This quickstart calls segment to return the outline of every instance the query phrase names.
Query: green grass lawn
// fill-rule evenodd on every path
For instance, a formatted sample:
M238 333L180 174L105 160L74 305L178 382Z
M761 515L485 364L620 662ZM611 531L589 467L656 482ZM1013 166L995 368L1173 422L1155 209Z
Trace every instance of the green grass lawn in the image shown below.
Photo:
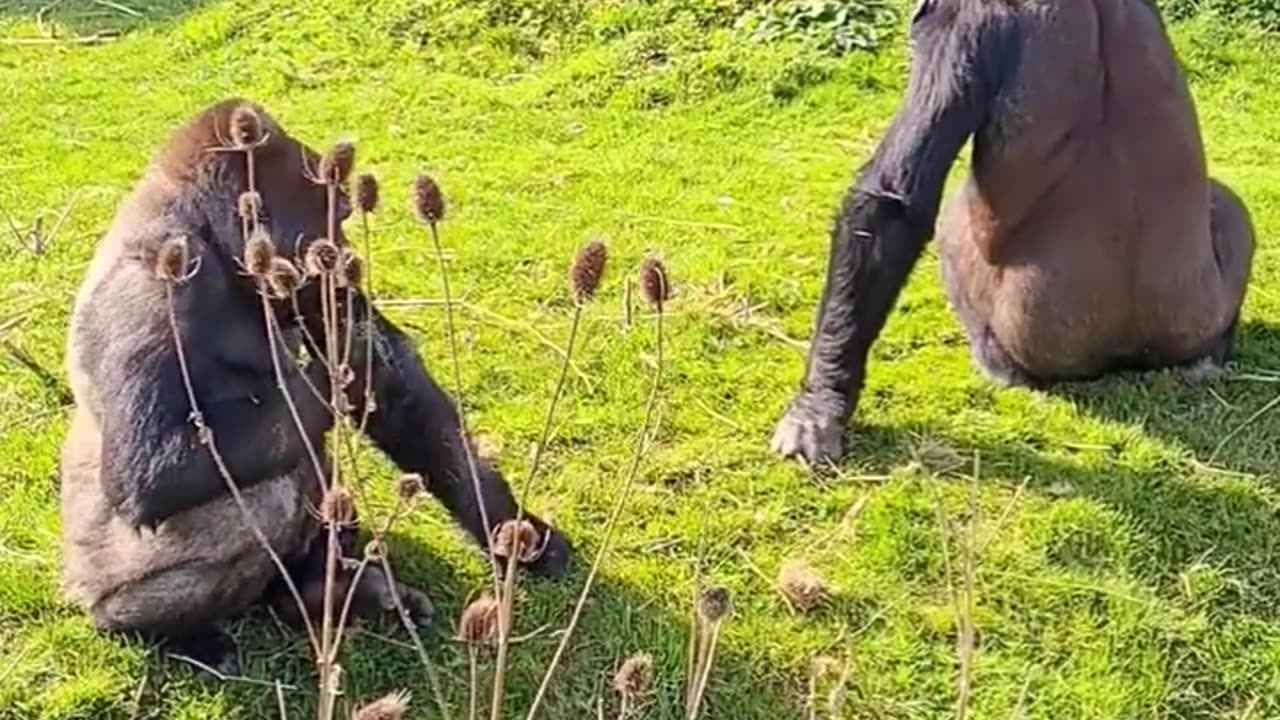
M124 5L68 0L39 16L44 0L0 0L0 210L0 267L0 335L60 374L69 306L97 238L169 129L208 103L234 93L262 100L295 134L320 147L342 136L357 140L360 166L381 176L386 209L377 217L373 263L383 298L430 301L441 296L430 244L411 220L407 188L419 169L437 175L452 205L444 233L462 309L464 394L470 417L512 479L522 479L545 412L568 327L567 267L577 247L597 235L610 242L612 271L587 315L580 355L531 506L566 528L585 558L570 582L522 584L517 633L535 633L515 648L510 707L527 705L564 624L632 452L653 359L652 318L639 310L629 331L622 326L623 285L647 252L662 255L674 280L660 427L581 629L542 718L590 718L616 664L637 650L655 653L658 675L645 717L679 718L694 563L701 553L706 581L728 586L736 602L709 690L708 718L807 718L809 666L820 657L836 665L818 684L822 698L847 666L842 718L942 718L956 706L956 624L948 587L961 586L961 547L975 545L973 718L1280 718L1280 501L1275 486L1280 414L1263 411L1280 390L1279 274L1280 162L1280 44L1205 20L1173 29L1193 81L1212 169L1249 203L1260 238L1233 373L1209 387L1191 387L1169 372L1037 392L995 389L970 366L963 334L940 292L936 254L926 254L878 343L843 472L816 476L767 453L768 434L799 379L836 201L894 111L907 63L900 31L878 52L832 57L797 43L752 43L717 20L718 1L518 3L532 12L486 13L501 2L145 0ZM96 636L83 614L60 600L56 457L68 420L57 396L17 364L0 357L0 718L275 718L273 690L244 682L219 683L131 644ZM398 527L392 551L404 577L428 589L440 616L428 637L457 709L466 694L466 653L450 638L459 607L485 584L484 565L434 504ZM356 631L342 660L352 700L406 687L415 693L411 717L436 717L422 671L394 621ZM293 718L311 717L315 680L305 644L259 614L234 624L246 677L287 683ZM799 557L817 567L837 589L831 604L803 618L790 612L771 583L783 560ZM440 380L449 378L444 316L436 303L400 303L386 312L413 333ZM54 29L64 37L119 33L103 44L29 43ZM391 502L393 469L370 457L368 468L387 481L379 501ZM37 219L47 241L41 254L24 245Z

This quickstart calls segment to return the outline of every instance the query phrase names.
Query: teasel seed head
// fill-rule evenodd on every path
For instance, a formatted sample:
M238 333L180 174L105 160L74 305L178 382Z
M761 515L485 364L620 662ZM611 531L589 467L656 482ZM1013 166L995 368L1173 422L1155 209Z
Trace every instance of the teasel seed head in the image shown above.
M415 181L414 190L415 211L420 221L426 224L433 224L442 220L445 213L445 201L439 185L429 176L425 174L420 174Z
M245 246L244 255L245 270L254 277L264 277L271 272L273 260L276 256L274 246L269 236L259 228L252 232Z
M651 257L645 259L642 264L640 274L640 287L643 298L656 309L661 311L665 303L670 297L670 287L665 269L661 261Z
M261 118L254 108L246 104L242 104L235 108L231 115L229 133L233 146L241 149L258 145L263 138L263 131Z
M379 185L375 176L367 172L358 176L356 181L355 194L357 208L364 213L372 213L376 210L379 199Z
M165 282L181 282L187 277L187 271L190 261L190 253L187 238L181 235L175 235L165 240L158 251L154 273L157 278Z
M354 143L343 141L335 144L325 156L320 160L319 175L321 183L327 185L344 185L347 181L354 166L356 149Z
M245 219L257 218L260 214L262 205L261 195L255 191L246 191L239 196L238 201L238 205L239 215Z
M412 695L406 691L399 691L385 696L363 706L354 713L353 720L401 720L406 712Z
M406 502L411 502L418 498L425 490L425 484L422 476L415 473L403 474L400 480L398 488L400 498Z
M364 550L364 554L367 559L372 562L381 560L385 555L385 547L382 541L375 538L368 541L365 546Z
M323 521L327 524L332 524L340 526L348 524L353 521L355 513L354 501L350 493L345 488L337 487L327 491L323 500L321 509Z
M698 614L703 621L710 624L717 623L732 611L732 600L729 591L723 587L712 587L704 590L700 593L698 600Z
M830 594L830 588L826 581L812 568L802 561L792 559L783 563L776 581L779 589L793 607L800 612L808 612L823 603Z
M517 521L512 520L501 523L494 532L493 550L494 554L502 558L510 558L514 555L517 561L522 564L526 564L536 561L541 555L544 549L540 534L530 521L526 520Z
M498 632L499 604L493 596L486 593L466 606L459 620L458 633L459 639L473 646L492 643Z
M348 248L343 248L341 254L337 275L339 287L358 288L363 280L363 262L361 258Z
M278 299L288 299L296 293L301 284L301 276L295 265L284 257L277 256L272 259L269 273L267 279L269 288L273 296Z
M314 276L335 273L341 261L341 253L338 247L333 242L326 238L318 238L309 245L305 254L305 262L307 273Z
M599 286L606 268L608 254L606 245L601 240L594 240L583 247L576 256L571 272L571 288L575 301L580 304L584 304L593 298Z
M624 697L633 698L646 692L652 680L654 657L648 653L638 653L631 656L624 662L615 675L613 683L615 690Z

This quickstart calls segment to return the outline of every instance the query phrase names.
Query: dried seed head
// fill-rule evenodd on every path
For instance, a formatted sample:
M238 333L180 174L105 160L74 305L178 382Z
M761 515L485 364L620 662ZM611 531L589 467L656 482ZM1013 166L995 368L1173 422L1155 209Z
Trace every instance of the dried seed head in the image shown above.
M517 561L522 564L526 564L536 561L541 555L543 551L542 539L539 533L532 523L527 520L522 520L518 523L514 521L506 521L500 524L494 534L493 549L494 554L502 558L516 557Z
M333 242L326 238L318 238L311 243L306 250L305 263L308 274L312 275L333 274L337 269L341 260L341 253L339 249Z
M255 191L248 191L241 194L238 199L238 206L239 214L243 219L257 218L260 214L262 203L261 195Z
M272 271L272 263L275 257L275 251L273 243L267 234L259 228L252 233L245 246L244 255L244 263L247 272L256 277L263 277Z
M571 287L574 298L580 304L589 301L597 291L603 276L607 261L607 248L601 240L594 240L581 249L575 259L571 273Z
M464 610L459 621L458 633L459 639L473 646L492 642L497 635L499 604L492 595L486 594L471 602Z
M352 142L337 142L321 160L319 170L320 181L326 185L344 185L347 181L354 166L355 158L355 147Z
M802 612L808 612L824 602L830 593L829 585L819 574L804 562L797 560L788 560L781 567L777 581L778 588L795 609Z
M268 276L268 284L273 296L279 299L286 299L292 297L298 289L301 283L301 276L295 265L285 258L277 256L272 259Z
M385 548L382 542L376 539L371 539L365 546L364 551L365 557L372 561L380 560L385 554Z
M655 258L646 258L642 264L640 274L640 287L643 298L656 309L662 311L665 302L670 296L670 288L665 269L661 261Z
M354 501L350 493L344 488L339 487L327 491L321 506L322 519L327 524L346 525L353 521L355 513Z
M423 174L415 180L414 191L415 209L418 217L424 224L433 224L443 219L445 211L445 202L440 187L430 176Z
M341 253L337 275L339 287L358 288L363 278L363 260L349 249L344 248Z
M263 132L261 119L255 109L248 105L240 105L231 113L229 135L234 147L239 148L245 148L259 144L263 137Z
M411 502L422 494L425 489L425 484L421 475L414 473L410 473L402 476L399 483L399 496L406 502Z
M643 694L648 688L652 680L654 658L650 653L638 653L628 658L619 669L614 678L613 684L615 689L620 695L630 698Z
M400 720L406 712L411 696L408 691L400 691L385 696L363 706L354 713L353 720Z
M159 249L154 272L157 278L165 282L180 282L186 277L189 264L189 246L185 236L176 235L166 239Z
M371 213L375 211L379 200L379 185L376 177L369 173L365 173L358 176L356 182L356 205L362 213Z
M698 612L703 621L713 624L718 622L732 611L732 600L729 591L723 587L712 587L704 590L700 593L698 601Z

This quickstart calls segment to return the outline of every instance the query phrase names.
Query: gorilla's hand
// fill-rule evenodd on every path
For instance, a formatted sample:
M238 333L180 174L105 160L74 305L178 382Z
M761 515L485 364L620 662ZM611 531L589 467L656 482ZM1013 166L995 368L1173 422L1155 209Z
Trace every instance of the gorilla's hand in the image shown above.
M842 441L845 424L846 407L850 406L849 401L834 392L817 392L803 390L792 402L775 429L771 445L774 452L786 457L796 457L808 464L839 460L842 453Z

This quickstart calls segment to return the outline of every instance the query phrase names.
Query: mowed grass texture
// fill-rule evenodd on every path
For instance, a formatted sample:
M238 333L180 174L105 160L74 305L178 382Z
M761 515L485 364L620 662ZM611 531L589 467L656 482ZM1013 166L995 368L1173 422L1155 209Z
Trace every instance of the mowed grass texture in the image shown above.
M708 690L707 717L734 720L808 718L810 667L831 666L816 684L821 717L842 674L836 718L946 718L955 712L959 668L953 592L963 593L965 557L972 557L972 621L976 629L970 718L1280 718L1280 500L1275 489L1280 415L1269 408L1280 391L1280 257L1280 81L1273 69L1280 47L1260 34L1201 18L1172 28L1198 103L1212 169L1249 203L1260 238L1233 371L1216 384L1194 388L1167 372L1037 392L995 389L971 367L961 328L945 306L934 251L926 253L875 348L848 458L839 473L813 474L766 452L770 430L796 385L825 266L829 220L841 193L895 109L908 65L900 17L879 50L832 57L799 41L754 42L732 28L730 2L498 2L150 0L128 4L2 0L0 17L0 337L61 375L69 303L113 210L172 128L208 103L235 93L263 101L293 133L320 148L343 136L357 141L360 167L380 175L385 205L375 220L373 271L389 315L409 330L440 381L450 378L440 284L429 241L411 219L408 186L419 169L434 173L451 203L443 230L462 327L462 368L468 417L514 482L524 478L569 328L568 264L582 242L603 236L613 252L606 284L587 312L579 355L530 506L562 526L579 546L577 573L564 583L522 581L510 681L509 716L521 718L556 643L632 454L654 357L652 314L637 305L631 327L623 327L624 284L648 252L664 258L672 283L661 422L598 585L541 717L593 718L618 663L634 651L655 654L656 685L642 703L644 718L679 718L695 560L706 582L727 585L735 602ZM242 681L216 682L128 642L96 636L84 615L60 600L57 454L68 420L57 395L6 355L0 362L0 718L276 718L274 689ZM402 577L427 589L438 608L428 640L458 714L466 695L466 651L451 638L459 608L486 584L484 563L431 502L396 531L391 550ZM437 717L421 667L393 620L355 631L341 659L351 702L403 687L415 693L410 718ZM260 613L232 625L247 678L283 683L292 718L313 715L314 671L304 642ZM805 559L834 585L832 602L804 617L789 611L772 580L789 558ZM392 503L395 471L371 453L362 466L381 483L379 511ZM16 42L56 32L62 37L120 33L103 45ZM27 237L39 221L45 248L34 253Z

